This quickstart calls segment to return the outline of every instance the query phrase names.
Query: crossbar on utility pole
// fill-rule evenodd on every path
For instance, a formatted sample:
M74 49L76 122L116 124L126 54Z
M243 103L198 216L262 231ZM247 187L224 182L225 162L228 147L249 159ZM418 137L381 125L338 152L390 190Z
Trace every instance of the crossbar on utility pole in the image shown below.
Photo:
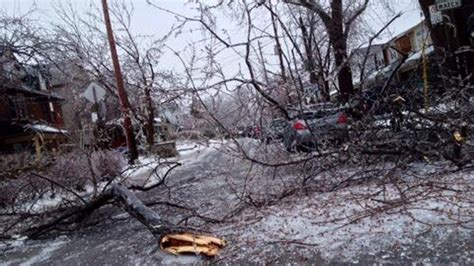
M117 86L118 95L120 100L121 108L122 113L124 120L123 126L127 144L129 151L129 158L131 164L138 158L138 153L137 146L133 130L131 119L131 108L125 88L122 75L116 47L108 7L107 0L102 0L102 5L104 17L111 54L114 70Z

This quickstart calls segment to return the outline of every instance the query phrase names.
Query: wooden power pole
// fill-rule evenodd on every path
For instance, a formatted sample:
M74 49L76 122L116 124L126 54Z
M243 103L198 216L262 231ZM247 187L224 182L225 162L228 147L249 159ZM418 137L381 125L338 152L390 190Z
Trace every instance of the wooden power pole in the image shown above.
M131 164L138 158L138 154L137 145L135 138L132 124L131 119L131 108L129 100L125 89L117 52L108 8L107 0L102 0L102 5L104 16L104 20L106 27L107 33L111 54L115 75L117 86L118 95L120 100L121 108L124 121L123 123L124 131L129 152L129 159Z

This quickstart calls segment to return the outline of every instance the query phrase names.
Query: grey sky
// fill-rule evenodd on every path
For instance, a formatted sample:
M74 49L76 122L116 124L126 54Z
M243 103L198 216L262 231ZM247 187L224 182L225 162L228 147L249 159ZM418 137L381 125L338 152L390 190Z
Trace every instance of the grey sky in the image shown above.
M55 10L59 4L67 5L71 4L73 8L78 14L93 11L96 6L100 7L100 0L0 0L1 3L0 10L11 16L19 16L24 14L33 9L36 11L31 15L40 21L43 25L48 26L49 23L57 23L59 20ZM152 7L143 0L132 0L127 2L132 2L134 7L134 14L132 20L132 31L137 34L142 34L153 35L159 38L168 32L176 21L172 15ZM160 6L169 10L187 15L193 15L192 9L190 4L183 0L154 0L153 2ZM168 44L172 47L182 49L187 42L192 40L192 35L186 34L185 36L175 39L170 39Z
M87 12L91 10L93 5L100 6L100 0L0 0L2 4L0 10L10 15L19 15L23 14L35 6L38 11L34 14L46 25L51 22L57 22L56 12L54 7L59 3L71 3L78 13ZM145 0L131 0L135 9L132 26L133 32L141 34L149 34L157 36L161 36L167 33L176 20L174 16L170 14L159 10L147 4ZM387 31L382 39L387 39L395 35L411 26L420 20L417 2L416 0L392 0L391 2L398 13L400 11L406 13L403 17L395 22ZM388 11L383 9L380 4L383 0L372 0L373 4L365 14L365 19L367 23L377 30L378 25L382 25L391 18ZM187 28L183 33L176 38L171 38L167 44L174 49L180 51L194 41L202 39L203 35L198 31L189 31L194 27L198 28L197 24ZM189 4L190 0L152 0L155 4L171 11L189 16L195 14L192 9L194 4ZM237 72L242 61L238 54L233 51L226 51L218 56L220 60L228 72ZM226 29L235 40L239 42L239 36L243 39L245 35L236 23L229 18L220 15L218 29L221 30ZM165 68L179 68L179 62L172 52L167 52L161 60ZM271 46L267 49L266 53L270 55L274 52ZM188 56L190 55L183 51L182 56ZM204 44L202 44L198 49L204 48Z

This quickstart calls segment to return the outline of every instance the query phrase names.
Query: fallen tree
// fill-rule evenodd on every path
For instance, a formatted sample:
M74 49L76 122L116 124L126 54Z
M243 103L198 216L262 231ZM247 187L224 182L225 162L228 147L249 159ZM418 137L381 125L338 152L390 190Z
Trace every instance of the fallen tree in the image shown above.
M116 206L125 211L145 226L157 239L161 239L165 234L183 232L198 232L194 228L175 225L165 220L151 208L157 202L145 203L137 197L136 193L141 192L145 193L163 186L167 178L173 170L182 164L170 162L158 162L156 166L150 168L150 174L143 184L130 183L128 179L112 169L122 168L120 159L113 160L114 154L100 151L92 153L93 161L88 164L87 155L76 151L70 154L61 155L47 165L38 163L35 169L29 168L23 172L15 166L21 167L24 157L7 159L5 167L16 173L16 179L5 177L0 184L0 193L11 196L2 200L2 208L0 214L1 235L3 239L11 239L13 235L24 235L31 239L38 239L56 231L73 230L88 226L88 220L95 211L106 206ZM56 204L41 210L41 200L59 200ZM182 209L187 212L192 210L183 206L162 201L158 203ZM193 216L207 220L216 221L193 212ZM167 171L160 175L157 168L167 167ZM152 176L158 179L157 182L149 182ZM73 172L78 176L69 176ZM91 187L91 191L87 192L87 187Z
M73 224L79 224L96 210L104 206L111 204L119 206L131 216L135 218L146 227L155 237L161 248L166 251L174 254L187 253L203 254L209 256L214 256L218 254L220 248L225 245L225 241L216 237L192 234L187 232L195 232L200 230L188 227L177 226L165 220L156 212L149 207L137 197L135 193L121 183L115 183L105 190L97 197L82 205L63 212L59 217L53 218L38 226L31 227L25 232L29 238L35 239L56 229L62 224L66 223Z
M69 210L65 210L63 214L44 223L38 226L29 228L26 232L29 238L37 238L55 229L62 224L74 224L82 221L94 211L106 205L115 204L119 205L133 217L134 217L149 229L152 234L159 238L165 233L176 232L180 230L185 230L185 228L177 227L162 219L159 214L158 214L148 207L131 191L127 187L120 183L116 183L96 197L82 205L78 207L74 207Z

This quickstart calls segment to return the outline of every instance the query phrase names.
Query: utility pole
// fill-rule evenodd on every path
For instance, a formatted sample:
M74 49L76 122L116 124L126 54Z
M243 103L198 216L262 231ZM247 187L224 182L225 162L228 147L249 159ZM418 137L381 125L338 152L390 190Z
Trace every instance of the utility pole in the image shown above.
M446 57L446 67L453 73L460 74L464 77L470 76L474 67L474 53L471 47L467 25L469 16L473 14L474 10L474 2L471 0L458 1L428 0L418 0L427 22L435 48L439 54ZM431 19L431 13L430 8L435 7L440 3L447 3L445 2L456 3L461 5L449 9L437 10L443 15L443 22L434 24ZM463 52L459 51L462 47L466 48ZM473 80L472 75L470 80Z
M123 123L124 131L129 152L129 162L132 163L138 158L138 152L132 124L131 119L131 107L125 89L117 52L108 8L107 0L102 0L102 5L104 17L111 54L114 70L117 86L118 95L120 100L121 108L124 121Z

